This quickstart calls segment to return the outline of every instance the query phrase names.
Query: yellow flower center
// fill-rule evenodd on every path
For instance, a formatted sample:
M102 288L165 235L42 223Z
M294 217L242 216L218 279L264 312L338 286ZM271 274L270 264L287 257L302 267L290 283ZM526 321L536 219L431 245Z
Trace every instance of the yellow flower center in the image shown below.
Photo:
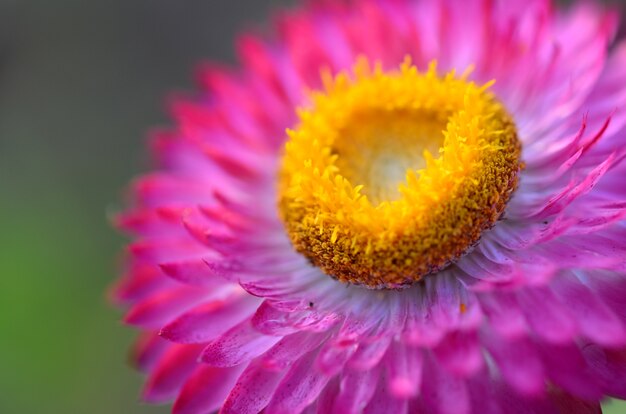
M412 283L451 264L478 242L482 233L498 220L518 182L521 148L513 121L501 103L488 91L490 84L480 86L466 80L467 73L458 77L452 72L443 77L437 75L434 62L426 73L419 72L407 58L398 71L385 72L379 67L371 68L366 60L359 60L353 74L343 73L333 77L323 72L325 91L312 93L310 107L299 111L300 122L296 129L288 131L289 139L282 162L279 187L279 204L281 216L291 240L296 249L327 274L341 281L373 288L395 288Z

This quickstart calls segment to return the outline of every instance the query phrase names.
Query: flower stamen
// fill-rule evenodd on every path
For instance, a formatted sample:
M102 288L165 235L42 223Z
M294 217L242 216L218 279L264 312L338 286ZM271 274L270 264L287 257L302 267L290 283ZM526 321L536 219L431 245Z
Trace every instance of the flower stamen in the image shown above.
M324 76L325 91L312 93L312 106L299 111L300 124L289 132L280 176L279 203L282 219L294 247L329 275L341 281L373 288L395 288L412 283L453 263L479 240L482 233L498 220L518 182L521 148L512 118L489 90L491 83L480 86L466 80L468 72L459 77L453 71L442 77L437 75L435 62L422 74L407 58L398 71L385 72L362 59L355 66L353 75L341 73L334 77Z

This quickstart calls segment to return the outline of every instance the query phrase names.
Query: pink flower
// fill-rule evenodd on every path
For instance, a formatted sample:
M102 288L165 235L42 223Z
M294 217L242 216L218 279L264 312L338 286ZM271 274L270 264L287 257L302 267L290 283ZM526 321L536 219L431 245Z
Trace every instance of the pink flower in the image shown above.
M118 218L119 226L136 237L128 249L124 275L115 290L115 298L129 308L125 321L144 331L134 351L137 364L148 376L144 399L157 403L174 400L174 413L377 413L600 413L599 401L606 396L626 399L626 151L626 44L614 44L617 16L588 1L566 10L554 10L550 1L354 0L313 2L310 6L279 14L272 39L244 35L238 41L241 69L205 68L200 74L201 93L171 105L177 127L157 134L152 142L158 168L134 182L131 208Z

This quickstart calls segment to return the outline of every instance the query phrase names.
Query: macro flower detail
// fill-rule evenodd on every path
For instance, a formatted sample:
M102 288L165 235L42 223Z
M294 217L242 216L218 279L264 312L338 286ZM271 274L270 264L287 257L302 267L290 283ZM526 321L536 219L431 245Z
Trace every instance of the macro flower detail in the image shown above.
M626 399L626 168L626 44L615 42L617 14L589 1L560 10L547 1L346 0L314 2L278 15L272 36L243 35L238 41L239 69L208 66L199 71L198 96L175 99L171 105L176 127L153 134L156 170L134 181L128 210L118 216L117 225L134 236L125 256L124 274L112 293L128 310L125 321L143 330L132 356L147 378L143 399L153 403L172 402L176 414L220 413L597 413L605 396Z

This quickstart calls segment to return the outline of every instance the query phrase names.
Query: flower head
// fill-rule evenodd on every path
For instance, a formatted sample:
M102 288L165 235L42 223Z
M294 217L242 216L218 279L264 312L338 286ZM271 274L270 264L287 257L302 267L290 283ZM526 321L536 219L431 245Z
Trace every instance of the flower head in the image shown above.
M150 402L174 401L174 413L366 413L597 413L603 396L626 398L626 171L626 71L626 45L613 43L616 15L590 2L556 11L549 1L348 0L316 3L280 16L275 37L242 36L239 42L240 70L209 69L202 72L200 96L176 101L172 109L178 127L155 135L156 171L135 181L130 209L118 218L119 225L137 237L128 250L125 273L115 290L116 299L129 305L126 321L144 330L135 350L137 365L149 375L144 396Z

